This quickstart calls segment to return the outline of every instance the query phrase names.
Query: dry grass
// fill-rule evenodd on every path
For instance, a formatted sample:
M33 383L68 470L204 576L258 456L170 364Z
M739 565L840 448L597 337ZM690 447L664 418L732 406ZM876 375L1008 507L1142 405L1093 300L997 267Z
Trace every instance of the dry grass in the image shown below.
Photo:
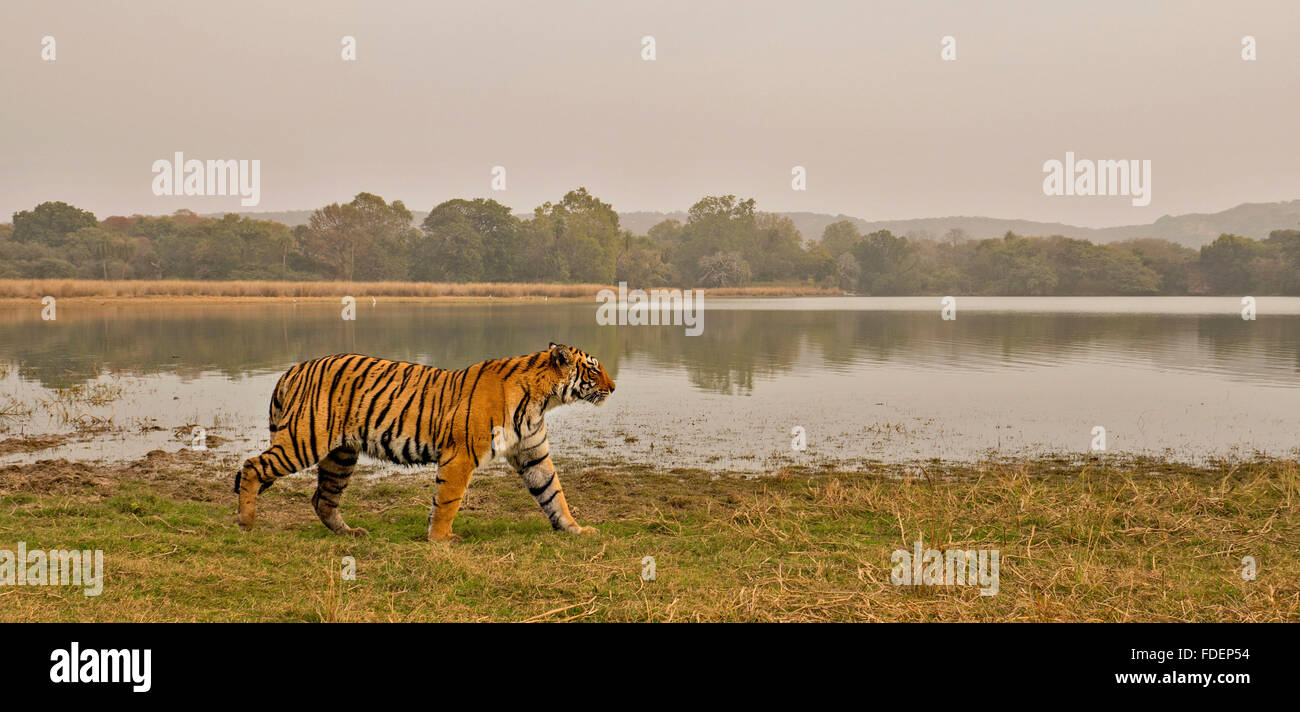
M540 284L385 282L202 281L162 280L153 281L141 280L110 281L65 279L18 280L0 280L0 297L37 298L48 295L64 298L87 297L131 298L154 297L259 297L286 298L337 298L341 295L433 298L438 297L591 297L603 286L583 284Z
M785 297L808 296L844 296L841 290L804 284L773 284L771 285L753 285L742 287L718 288L710 288L704 290L707 296L720 298L737 297Z
M421 298L593 298L599 290L611 287L595 284L503 283L351 282L126 280L120 281L65 279L44 279L32 280L0 279L0 298L37 299L49 295L59 298L173 298L196 297L241 298L338 298L342 295L351 295L358 298L374 296ZM786 296L839 294L835 291L806 285L761 285L752 287L706 290L707 295L722 297L745 296Z
M566 491L580 521L602 529L596 538L553 534L515 475L477 477L455 526L466 540L449 546L422 540L431 486L427 473L356 481L343 500L344 517L372 533L364 541L334 537L317 522L309 503L314 479L305 474L287 478L264 494L258 530L242 535L233 524L232 462L196 453L156 453L139 462L106 467L58 462L0 468L0 548L103 548L108 568L103 595L91 599L68 587L0 589L0 620L267 620L352 621L428 620L601 621L1300 621L1300 522L1300 478L1295 461L1267 461L1198 469L1156 462L1074 465L1049 460L938 469L919 479L900 479L892 469L863 472L786 472L755 481L614 465L562 463ZM920 538L932 548L998 549L1001 554L1000 592L983 598L973 587L899 587L890 583L891 554ZM1256 580L1242 580L1240 562L1249 555L1259 562ZM657 580L641 580L644 556L656 557ZM343 556L356 559L356 580L340 577Z

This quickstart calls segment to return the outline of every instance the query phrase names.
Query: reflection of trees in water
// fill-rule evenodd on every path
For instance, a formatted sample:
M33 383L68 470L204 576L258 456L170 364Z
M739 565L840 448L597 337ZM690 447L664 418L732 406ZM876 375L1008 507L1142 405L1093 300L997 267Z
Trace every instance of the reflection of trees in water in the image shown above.
M1056 314L1036 313L966 313L950 323L940 320L937 309L933 314L901 312L813 312L802 327L787 324L785 330L802 329L830 366L847 366L861 360L916 366L936 365L980 369L1022 362L1053 364L1070 360L1085 361L1104 358L1109 354L1123 354L1128 358L1144 358L1164 367L1203 369L1209 367L1260 370L1261 361L1284 359L1293 364L1293 372L1300 373L1300 317L1285 316L1248 323L1233 315Z
M1144 355L1159 365L1175 368L1231 367L1247 376L1263 362L1284 363L1300 373L1300 317L1264 317L1248 323L1236 316L966 313L946 323L934 312L708 310L701 336L687 336L683 327L607 327L597 325L591 304L487 305L369 304L358 302L356 321L342 321L339 304L269 304L153 305L61 310L58 322L10 318L0 321L0 358L19 363L21 376L55 388L83 382L104 371L144 374L163 372L189 379L213 370L237 378L250 371L276 371L312 357L352 351L455 369L483 359L538 351L552 341L575 345L597 355L617 379L620 359L638 355L664 368L683 369L696 387L714 393L751 393L756 378L775 377L807 364L844 369L858 362L892 362L901 367L942 365L958 368L981 368L1022 361L1045 363L1102 358L1110 351Z
M1232 316L1219 317L1200 317L1197 326L1197 336L1199 341L1217 360L1226 362L1255 357L1261 357L1278 362L1288 362L1293 373L1300 373L1300 318L1292 317L1269 318L1260 316L1256 321L1248 321Z
M687 336L681 328L670 328L669 333L674 349L656 359L661 363L680 366L687 371L690 382L699 388L713 392L736 395L752 393L755 376L771 377L793 370L800 358L805 334L799 329L784 328L772 318L781 312L738 311L722 312L706 312L703 332L696 336Z

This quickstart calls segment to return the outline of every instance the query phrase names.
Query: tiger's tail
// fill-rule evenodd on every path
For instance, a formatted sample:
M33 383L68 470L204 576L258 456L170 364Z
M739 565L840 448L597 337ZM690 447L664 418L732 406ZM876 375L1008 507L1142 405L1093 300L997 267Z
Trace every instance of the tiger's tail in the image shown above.
M268 410L268 425L270 432L274 433L282 427L281 422L289 377L296 369L290 369L281 375L277 382Z
M277 382L268 410L268 423L269 431L273 434L282 427L282 420L284 405L287 396L286 392L290 374L297 369L291 369L281 375ZM242 471L237 471L234 480L234 491L237 495L240 491Z

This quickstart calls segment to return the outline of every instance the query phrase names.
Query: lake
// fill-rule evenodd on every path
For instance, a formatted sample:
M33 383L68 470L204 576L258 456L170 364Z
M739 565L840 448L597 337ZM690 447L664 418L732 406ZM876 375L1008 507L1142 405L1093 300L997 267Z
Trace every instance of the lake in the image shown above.
M555 455L760 474L789 463L851 467L868 462L963 461L1048 454L1086 456L1103 427L1107 453L1195 460L1300 454L1300 298L1258 298L1256 320L1243 320L1238 298L958 298L955 320L941 319L939 298L846 298L706 299L702 334L689 337L682 326L598 326L595 301L437 303L359 298L354 321L344 321L338 304L318 302L59 302L57 321L41 321L39 304L10 306L0 317L0 438L82 432L54 448L0 455L0 464L58 457L79 460L136 458L153 449L183 447L196 424L221 440L218 451L243 457L265 448L268 397L279 373L296 362L332 353L355 352L455 369L485 359L538 351L552 340L581 347L600 358L617 382L617 392L600 408L579 402L548 415ZM801 427L807 449L791 447Z

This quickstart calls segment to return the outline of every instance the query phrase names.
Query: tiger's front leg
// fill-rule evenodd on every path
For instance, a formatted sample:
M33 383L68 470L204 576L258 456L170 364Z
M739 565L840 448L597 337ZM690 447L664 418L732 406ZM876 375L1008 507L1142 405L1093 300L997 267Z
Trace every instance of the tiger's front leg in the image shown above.
M557 474L548 453L536 459L528 461L511 458L511 463L520 475L533 496L556 530L562 529L573 534L595 535L599 532L593 527L579 525L571 514Z

